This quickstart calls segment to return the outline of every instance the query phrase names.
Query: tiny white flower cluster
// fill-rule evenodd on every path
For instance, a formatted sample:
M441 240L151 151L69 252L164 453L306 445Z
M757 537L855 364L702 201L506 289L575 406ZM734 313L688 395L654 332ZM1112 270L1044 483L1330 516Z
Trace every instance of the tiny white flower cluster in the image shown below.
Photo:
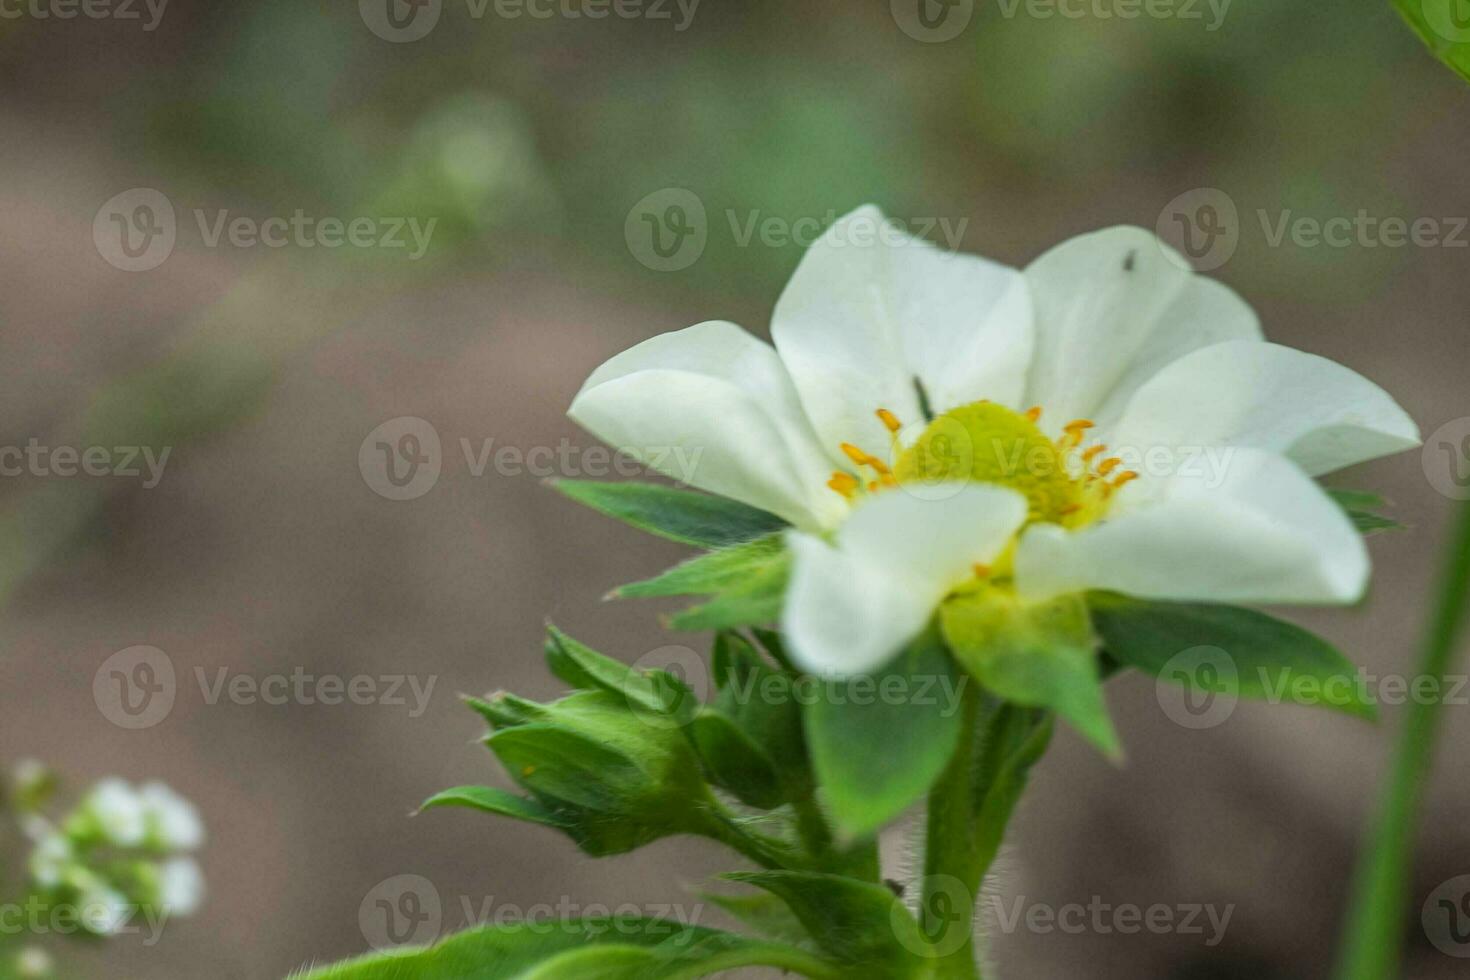
M109 777L97 782L69 814L55 822L41 812L54 784L49 771L29 759L14 768L10 794L20 826L33 844L27 864L30 882L40 897L55 907L72 909L82 929L103 936L118 934L141 908L162 916L187 916L198 910L204 897L204 877L196 860L187 854L202 846L205 836L203 823L195 806L163 783L149 782L137 788L121 778Z

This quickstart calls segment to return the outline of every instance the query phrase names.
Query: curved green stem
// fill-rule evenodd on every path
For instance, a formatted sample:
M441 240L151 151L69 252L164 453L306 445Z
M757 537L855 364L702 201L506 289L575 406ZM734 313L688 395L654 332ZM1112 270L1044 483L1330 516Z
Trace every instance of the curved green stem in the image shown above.
M1442 721L1439 701L1413 699L1406 709L1406 718L1387 780L1381 810L1357 872L1338 975L1341 980L1381 980L1397 975L1403 941L1403 924L1409 896L1409 867L1420 806L1433 759L1433 747ZM1439 679L1439 690L1445 690L1444 678L1452 663L1457 638L1464 626L1470 602L1470 500L1460 506L1438 600L1419 667L1420 676Z
M975 778L980 695L974 684L965 687L963 706L964 720L956 753L930 794L928 805L923 888L919 909L921 930L937 946L932 976L957 980L980 980L973 935L973 916L983 870L976 847Z

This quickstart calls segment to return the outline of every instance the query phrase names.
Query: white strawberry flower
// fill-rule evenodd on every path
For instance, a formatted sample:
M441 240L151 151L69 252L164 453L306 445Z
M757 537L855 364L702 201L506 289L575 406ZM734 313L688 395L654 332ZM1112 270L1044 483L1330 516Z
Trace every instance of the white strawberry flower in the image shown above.
M171 915L188 916L196 912L203 902L205 883L203 873L196 861L186 857L176 857L164 862L158 869L158 891L157 904Z
M871 206L846 216L809 250L774 308L771 346L729 322L708 322L646 341L606 362L591 375L571 406L571 417L600 438L697 487L769 511L789 521L794 564L782 619L794 654L805 668L824 675L856 674L881 666L924 627L942 599L978 581L1032 602L1089 590L1111 590L1147 599L1261 603L1353 603L1365 590L1370 565L1361 535L1313 477L1419 444L1418 427L1386 392L1358 374L1327 359L1265 342L1253 310L1230 289L1190 272L1185 261L1147 231L1122 226L1075 238L1045 253L1022 272L886 230L882 235L853 234L857 222L877 226L883 215ZM1225 461L1220 471L1179 464L1188 459ZM675 472L675 460L698 458L693 474Z
M131 784L120 778L110 777L97 782L83 803L83 811L91 817L103 837L108 843L121 847L134 847L143 844L147 830L147 814L143 799Z
M192 803L161 782L150 782L141 787L139 796L144 808L151 838L164 850L195 850L204 843L204 826L197 809Z

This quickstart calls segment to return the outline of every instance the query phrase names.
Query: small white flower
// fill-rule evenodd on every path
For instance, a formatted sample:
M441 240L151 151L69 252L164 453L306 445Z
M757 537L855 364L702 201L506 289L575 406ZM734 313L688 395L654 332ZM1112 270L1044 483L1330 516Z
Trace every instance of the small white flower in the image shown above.
M54 831L39 839L31 852L28 865L31 878L35 884L44 889L56 888L65 879L68 868L74 863L74 853L70 841L63 835Z
M202 871L197 862L190 858L178 857L165 862L159 867L158 892L158 905L166 911L168 915L187 916L196 912L202 903L205 891L205 883Z
M673 477L777 514L792 523L793 570L782 619L795 655L806 668L829 676L877 668L922 628L941 599L976 576L1029 601L1098 588L1152 599L1260 603L1352 603L1364 592L1370 565L1361 536L1313 477L1419 444L1418 428L1388 394L1358 374L1323 358L1264 342L1254 311L1228 288L1189 272L1186 261L1141 228L1113 228L1067 241L1019 271L889 232L860 243L849 227L884 220L866 207L841 220L808 251L773 311L772 347L727 322L708 322L643 342L596 369L569 410L583 427ZM690 458L699 460L692 474L677 471Z
M96 822L104 838L111 844L122 847L133 847L143 843L146 833L146 813L143 800L130 784L119 778L106 778L96 784L86 799L84 809Z
M83 888L78 899L78 917L84 928L97 935L108 936L116 934L126 925L133 915L134 907L122 893L97 881Z
M193 850L201 846L204 840L204 827L196 806L164 784L159 782L149 782L141 788L139 795L145 810L151 837L167 850Z

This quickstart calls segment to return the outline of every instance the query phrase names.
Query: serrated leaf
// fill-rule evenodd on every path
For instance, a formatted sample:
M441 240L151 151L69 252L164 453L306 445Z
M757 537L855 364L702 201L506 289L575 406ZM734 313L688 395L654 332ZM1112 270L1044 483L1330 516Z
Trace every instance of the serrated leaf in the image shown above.
M1227 605L1154 602L1108 593L1093 593L1089 597L1094 623L1112 657L1155 677L1196 688L1198 676L1183 660L1194 650L1222 651L1233 677L1224 678L1228 694L1246 698L1322 704L1348 714L1371 719L1377 711L1361 689L1355 666L1329 643L1302 628L1256 611Z
M632 482L613 483L562 479L550 482L553 487L572 499L604 514L656 535L685 544L714 548L736 545L782 530L788 526L787 522L772 514L726 498L655 484Z
M724 874L723 879L752 885L774 894L783 900L818 948L833 959L861 972L847 974L876 980L915 976L926 964L919 952L927 947L917 922L895 895L884 886L842 876L814 872L768 871Z
M835 821L849 835L868 835L887 823L927 792L954 752L962 725L960 676L934 630L929 630L890 664L868 676L823 683L820 695L803 706L803 717L814 770Z
M1078 596L1066 596L1046 603L1028 604L989 589L954 597L940 608L944 636L956 658L983 687L1000 697L1017 704L1054 710L1106 755L1117 760L1122 750L1104 700L1096 639L1090 624L1086 603Z

